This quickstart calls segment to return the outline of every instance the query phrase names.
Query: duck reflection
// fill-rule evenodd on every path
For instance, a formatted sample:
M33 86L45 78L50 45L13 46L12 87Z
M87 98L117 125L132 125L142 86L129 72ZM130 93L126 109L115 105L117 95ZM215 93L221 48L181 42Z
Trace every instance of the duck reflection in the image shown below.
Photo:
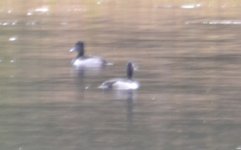
M77 77L81 78L89 76L98 76L101 72L102 71L106 68L105 67L97 68L92 68L78 67L79 68L75 68L73 69L73 73L77 75Z
M126 104L126 108L127 128L129 131L132 128L133 124L133 117L134 113L133 112L134 106L137 96L137 91L133 90L119 90L114 92L114 96L116 100L125 100Z
M84 94L86 90L90 89L92 87L93 89L92 85L94 85L96 81L96 77L98 77L101 73L102 69L92 69L82 68L76 69L77 68L73 69L72 69L71 73L73 77L74 81L74 83L76 86L79 93L83 93Z
M127 104L126 102L127 106L126 104L127 112L127 116L128 128L129 130L132 126L133 122L133 108L134 106L133 99L134 101L134 97L133 93L134 95L133 91L127 91L127 99L126 100Z

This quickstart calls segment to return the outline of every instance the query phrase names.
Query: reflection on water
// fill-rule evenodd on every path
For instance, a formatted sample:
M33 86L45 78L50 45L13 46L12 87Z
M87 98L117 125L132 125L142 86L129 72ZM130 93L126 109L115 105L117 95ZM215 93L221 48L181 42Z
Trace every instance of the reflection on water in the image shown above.
M240 4L235 1L188 1L165 1L159 0L147 1L143 0L123 1L98 0L70 1L53 1L29 2L25 4L20 1L0 1L0 29L1 33L0 70L0 91L1 95L0 108L0 149L29 150L73 150L77 149L106 150L120 150L124 149L139 150L207 149L230 150L240 149L241 119L240 89L241 64L240 39ZM84 69L76 70L71 65L71 61L74 56L68 52L69 47L77 40L84 40L88 46L88 54L102 56L115 64L98 70ZM132 61L139 65L134 77L141 82L142 86L139 91L103 91L97 88L104 80L115 77L125 76L125 66L128 61Z

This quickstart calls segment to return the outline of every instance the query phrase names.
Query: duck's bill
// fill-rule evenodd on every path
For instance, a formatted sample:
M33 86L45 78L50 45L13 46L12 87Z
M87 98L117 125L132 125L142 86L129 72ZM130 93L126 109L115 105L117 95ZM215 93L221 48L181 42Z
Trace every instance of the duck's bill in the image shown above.
M69 52L72 52L76 50L75 47L74 47L70 49Z
M101 85L97 87L100 89L107 89L107 86L106 86L102 84Z

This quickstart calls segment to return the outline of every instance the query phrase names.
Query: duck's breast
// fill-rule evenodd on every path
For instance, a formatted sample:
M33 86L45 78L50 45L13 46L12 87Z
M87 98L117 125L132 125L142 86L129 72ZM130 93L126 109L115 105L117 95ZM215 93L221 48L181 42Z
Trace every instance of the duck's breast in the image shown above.
M81 58L75 59L72 63L74 66L79 67L94 67L92 68L98 67L102 67L104 64L104 60L98 57L91 57L89 58Z

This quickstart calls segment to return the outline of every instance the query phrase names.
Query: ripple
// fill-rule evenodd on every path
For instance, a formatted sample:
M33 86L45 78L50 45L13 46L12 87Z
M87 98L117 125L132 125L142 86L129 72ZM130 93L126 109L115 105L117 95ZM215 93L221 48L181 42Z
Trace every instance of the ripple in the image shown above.
M0 22L0 26L13 26L17 25L17 22L19 21L15 20L4 20L6 21L2 21Z
M241 20L200 20L198 21L188 21L184 24L200 24L215 25L241 25Z
M240 146L235 149L237 150L241 150L241 146Z
M34 9L35 12L39 12L44 13L49 12L49 10L48 6L42 6L44 7L41 7Z
M202 7L202 4L200 3L190 3L186 4L177 5L169 4L165 4L156 6L156 8L160 8L169 9L175 8L188 9L194 9Z
M36 7L38 8L28 10L27 15L27 16L31 16L35 14L40 14L38 15L50 13L48 12L50 11L48 6L42 6L40 7Z
M180 8L185 9L193 9L198 8L202 6L200 3L196 3L198 4L192 3L194 4L184 4L180 6Z
M12 60L11 58L10 63L15 63L16 62L13 58Z
M7 11L8 14L10 14L14 11L10 9L10 10Z
M99 5L101 5L103 1L101 0L97 0L96 4Z
M35 26L37 23L37 21L28 21L27 23L26 21L26 26Z
M3 26L6 26L10 24L8 22L4 22L0 24Z
M17 36L13 36L9 38L9 41L15 41L19 38Z

